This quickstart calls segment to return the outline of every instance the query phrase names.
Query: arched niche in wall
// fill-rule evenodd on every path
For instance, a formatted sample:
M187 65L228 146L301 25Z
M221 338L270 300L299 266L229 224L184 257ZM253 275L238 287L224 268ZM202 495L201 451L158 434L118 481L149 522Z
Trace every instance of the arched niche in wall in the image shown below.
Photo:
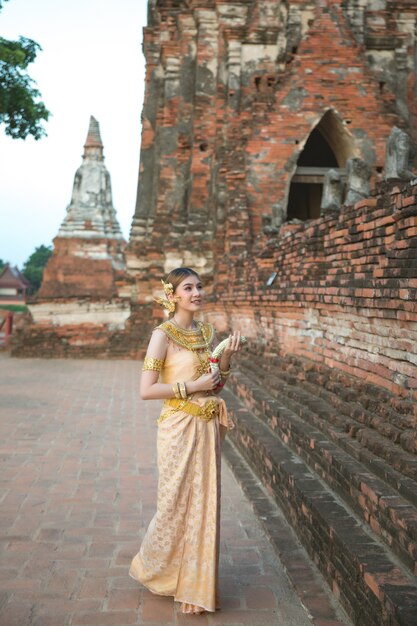
M330 109L323 116L320 121L312 130L297 161L297 166L290 185L287 206L287 221L296 218L303 220L319 218L321 211L320 207L322 197L324 176L329 169L336 169L344 176L346 163L349 158L357 155L352 135L348 132L342 121L336 113Z

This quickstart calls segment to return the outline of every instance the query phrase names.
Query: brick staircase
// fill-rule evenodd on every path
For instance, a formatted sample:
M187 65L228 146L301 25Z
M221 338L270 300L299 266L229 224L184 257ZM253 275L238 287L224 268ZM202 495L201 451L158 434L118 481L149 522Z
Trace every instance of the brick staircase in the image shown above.
M405 400L395 398L379 388L317 364L290 357L284 360L276 357L267 360L253 354L241 359L230 378L225 398L236 427L229 436L283 510L303 544L354 623L361 626L408 625L417 624L417 407Z

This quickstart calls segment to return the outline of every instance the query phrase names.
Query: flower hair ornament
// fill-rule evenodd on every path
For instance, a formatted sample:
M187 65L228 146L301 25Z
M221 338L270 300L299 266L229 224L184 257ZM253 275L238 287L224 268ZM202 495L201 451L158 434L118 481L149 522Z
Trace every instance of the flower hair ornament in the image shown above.
M157 303L161 305L171 313L175 311L175 301L178 301L178 297L173 296L173 291L174 291L172 283L165 283L161 278L161 282L166 296L165 298L158 297L154 298ZM169 296L172 296L172 300L169 299Z

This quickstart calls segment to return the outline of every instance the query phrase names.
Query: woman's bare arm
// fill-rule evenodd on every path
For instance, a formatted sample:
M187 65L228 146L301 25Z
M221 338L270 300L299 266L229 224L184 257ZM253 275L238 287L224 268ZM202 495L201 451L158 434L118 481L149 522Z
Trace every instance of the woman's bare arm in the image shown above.
M152 370L146 370L142 372L140 383L140 396L143 400L156 399L167 399L175 397L175 394L172 385L158 382L160 372ZM155 330L152 334L148 345L146 357L164 361L167 353L168 343L165 333L159 330Z

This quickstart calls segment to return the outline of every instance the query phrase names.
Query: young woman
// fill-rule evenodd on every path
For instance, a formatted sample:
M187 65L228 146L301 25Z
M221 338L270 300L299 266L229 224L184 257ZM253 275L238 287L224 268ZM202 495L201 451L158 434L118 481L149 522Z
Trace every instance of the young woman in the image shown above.
M177 268L169 273L164 284L166 299L158 299L170 312L170 319L158 326L152 333L144 363L140 386L141 399L165 399L158 422L157 453L159 475L156 513L150 523L139 552L132 560L129 574L156 594L174 596L174 600L182 603L180 609L184 613L202 613L219 608L218 570L219 550L221 442L229 427L225 403L217 395L228 376L231 358L239 351L240 335L238 331L230 335L227 347L220 358L220 370L211 374L209 359L214 345L214 330L211 324L194 321L194 315L201 310L204 292L198 273L189 268Z

